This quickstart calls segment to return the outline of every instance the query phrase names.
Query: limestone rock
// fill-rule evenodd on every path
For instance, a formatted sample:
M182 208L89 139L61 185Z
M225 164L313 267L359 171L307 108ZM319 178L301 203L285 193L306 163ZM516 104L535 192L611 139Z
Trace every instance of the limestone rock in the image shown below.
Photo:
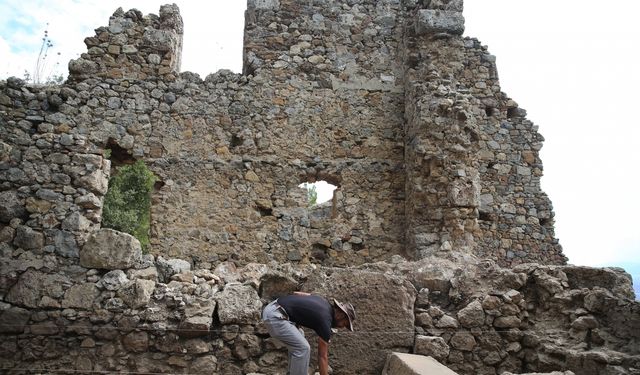
M24 217L27 212L24 206L24 201L19 198L16 191L9 190L0 192L0 222L5 223L9 223L12 219L16 218L20 218Z
M169 259L165 260L162 256L159 256L156 261L156 265L158 272L160 281L164 282L168 282L173 275L177 274L182 272L191 270L191 264L185 260L179 259Z
M114 271L107 272L97 284L98 287L106 290L113 291L119 290L121 287L129 281L125 273L121 270L112 270Z
M125 284L118 292L118 296L131 308L136 309L146 306L149 302L156 284L153 280L136 279Z
M448 356L450 351L449 347L443 338L439 337L429 336L417 335L415 341L414 349L414 353L433 357L440 360L444 359Z
M212 298L200 298L187 305L185 309L184 317L180 324L179 329L180 327L179 335L183 337L196 337L208 335L213 321L213 315L216 305L216 300Z
M66 291L62 303L62 308L71 308L89 310L93 309L93 304L100 292L94 283L85 283L78 285L74 285Z
M214 296L218 304L218 318L222 324L250 324L259 322L262 305L255 289L250 286L232 283L226 285L224 290Z
M134 237L128 234L109 229L101 229L91 235L80 252L80 264L85 267L90 268L107 269L111 270L132 268L138 264L142 257L141 247L139 241Z
M19 277L17 282L9 291L5 300L10 303L16 305L31 308L35 308L40 307L41 301L45 296L55 300L63 297L65 290L68 286L69 282L67 278L58 274L49 274L31 269L29 269Z
M484 324L485 318L485 314L481 303L477 300L475 300L470 303L464 308L458 311L457 315L458 319L462 326L466 328L479 327Z
M392 352L388 357L381 375L416 375L420 374L443 375L455 375L457 374L431 357L413 354Z
M464 31L464 18L462 13L454 11L448 11L425 9L420 9L418 15L416 26L416 34L437 33L447 33L455 35L461 35Z

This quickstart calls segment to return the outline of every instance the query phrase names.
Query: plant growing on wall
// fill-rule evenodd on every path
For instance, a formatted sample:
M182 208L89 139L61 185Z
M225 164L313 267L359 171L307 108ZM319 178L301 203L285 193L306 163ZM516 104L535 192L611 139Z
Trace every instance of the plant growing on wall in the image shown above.
M106 228L110 228L131 234L139 240L144 251L148 248L149 242L151 191L157 178L140 159L136 163L129 165L124 165L118 168L116 174L109 179L109 186L104 203L102 226Z
M308 183L303 183L298 186L307 190L307 194L308 204L309 207L315 206L317 203L317 189L315 185L316 184Z

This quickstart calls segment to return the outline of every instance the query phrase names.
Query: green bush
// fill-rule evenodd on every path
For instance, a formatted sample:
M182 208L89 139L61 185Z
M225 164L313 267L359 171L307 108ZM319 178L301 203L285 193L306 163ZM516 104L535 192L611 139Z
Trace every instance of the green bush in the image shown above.
M108 190L104 202L102 226L131 234L139 240L144 251L148 248L149 242L151 192L156 178L143 162L139 160L135 164L121 166L114 175L110 178Z

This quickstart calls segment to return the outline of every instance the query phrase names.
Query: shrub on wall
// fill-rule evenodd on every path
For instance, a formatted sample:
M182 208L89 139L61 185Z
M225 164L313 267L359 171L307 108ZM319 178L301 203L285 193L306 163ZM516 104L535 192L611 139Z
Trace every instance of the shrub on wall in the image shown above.
M151 192L156 178L141 160L133 164L119 167L115 175L110 178L108 190L104 202L102 226L131 234L139 240L144 251L149 245L150 212Z

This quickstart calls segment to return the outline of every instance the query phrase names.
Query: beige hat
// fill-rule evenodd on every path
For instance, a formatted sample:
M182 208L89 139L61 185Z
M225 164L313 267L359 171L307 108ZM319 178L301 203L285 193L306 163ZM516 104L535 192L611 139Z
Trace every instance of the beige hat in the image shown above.
M335 299L333 299L334 302L336 306L342 310L347 316L349 320L349 327L350 331L353 331L353 322L356 318L356 314L355 309L351 303L342 303Z

